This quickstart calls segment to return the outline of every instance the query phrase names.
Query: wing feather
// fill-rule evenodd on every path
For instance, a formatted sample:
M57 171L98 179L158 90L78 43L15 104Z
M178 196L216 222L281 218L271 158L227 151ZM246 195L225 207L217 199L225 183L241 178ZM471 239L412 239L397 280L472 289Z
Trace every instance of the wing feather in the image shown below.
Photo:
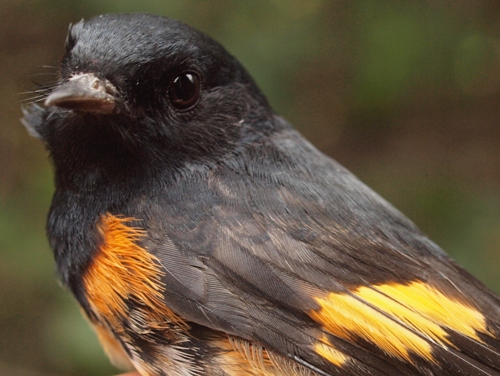
M297 362L318 374L368 375L405 374L455 374L460 371L468 375L500 374L499 335L500 302L488 289L460 268L437 246L425 237L416 226L337 163L321 154L290 129L259 150L238 155L211 169L204 169L195 180L181 179L145 217L165 219L161 229L147 228L147 232L158 232L163 242L152 247L166 271L166 300L178 314L197 324L258 343L270 351ZM183 197L203 197L199 203L178 201Z

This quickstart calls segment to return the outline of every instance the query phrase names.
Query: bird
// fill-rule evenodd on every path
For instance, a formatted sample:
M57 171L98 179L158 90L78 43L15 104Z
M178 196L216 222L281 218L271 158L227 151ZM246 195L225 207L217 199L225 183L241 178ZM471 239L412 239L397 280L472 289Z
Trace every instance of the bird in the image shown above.
M44 103L23 107L25 127L46 146L54 169L55 190L47 220L47 233L61 283L74 295L113 364L141 375L213 375L222 376L293 375L310 376L353 375L500 375L500 298L460 266L399 211L334 160L317 150L286 120L275 112L246 69L214 39L182 22L153 14L106 14L70 25L57 83L48 89Z

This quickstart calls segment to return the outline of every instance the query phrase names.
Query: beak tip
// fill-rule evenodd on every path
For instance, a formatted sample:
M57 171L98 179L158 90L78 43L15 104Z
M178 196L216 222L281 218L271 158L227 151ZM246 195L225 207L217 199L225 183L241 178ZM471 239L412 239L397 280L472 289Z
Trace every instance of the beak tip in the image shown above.
M57 106L57 97L60 95L54 95L57 94L57 91L55 91L48 95L44 102L44 106L47 107L53 106Z
M99 79L91 74L83 74L72 77L69 81L63 84L48 95L44 102L45 107L53 106L73 110L77 112L84 112L106 114L114 113L116 106L116 97L108 92L115 91L114 87L109 83Z

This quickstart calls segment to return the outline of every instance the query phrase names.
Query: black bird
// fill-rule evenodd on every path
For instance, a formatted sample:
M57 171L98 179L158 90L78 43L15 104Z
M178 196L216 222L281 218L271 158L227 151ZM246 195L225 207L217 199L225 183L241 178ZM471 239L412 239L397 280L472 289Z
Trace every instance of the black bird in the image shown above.
M45 142L54 166L56 187L46 228L61 280L77 298L113 363L134 369L144 375L500 375L500 300L490 290L456 264L416 226L344 168L312 147L288 122L274 112L246 70L213 39L180 22L148 14L103 15L71 26L60 68L60 81L45 100L45 108L35 105L25 109L24 122L30 132Z

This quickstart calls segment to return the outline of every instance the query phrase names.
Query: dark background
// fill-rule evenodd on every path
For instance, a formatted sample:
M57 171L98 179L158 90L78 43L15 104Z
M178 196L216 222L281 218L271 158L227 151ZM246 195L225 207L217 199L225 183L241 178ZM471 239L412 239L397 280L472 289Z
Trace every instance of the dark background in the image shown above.
M19 122L21 102L31 102L37 93L19 94L36 88L34 82L53 81L69 23L101 13L145 11L172 16L208 33L224 44L249 70L277 110L293 123L305 136L326 153L333 156L407 215L459 262L498 293L500 286L500 1L373 1L369 0L253 1L118 1L0 0L0 374L25 376L74 375L108 375L116 372L108 363L72 299L56 282L52 257L44 235L44 224L53 189L51 169L41 143L29 137Z

